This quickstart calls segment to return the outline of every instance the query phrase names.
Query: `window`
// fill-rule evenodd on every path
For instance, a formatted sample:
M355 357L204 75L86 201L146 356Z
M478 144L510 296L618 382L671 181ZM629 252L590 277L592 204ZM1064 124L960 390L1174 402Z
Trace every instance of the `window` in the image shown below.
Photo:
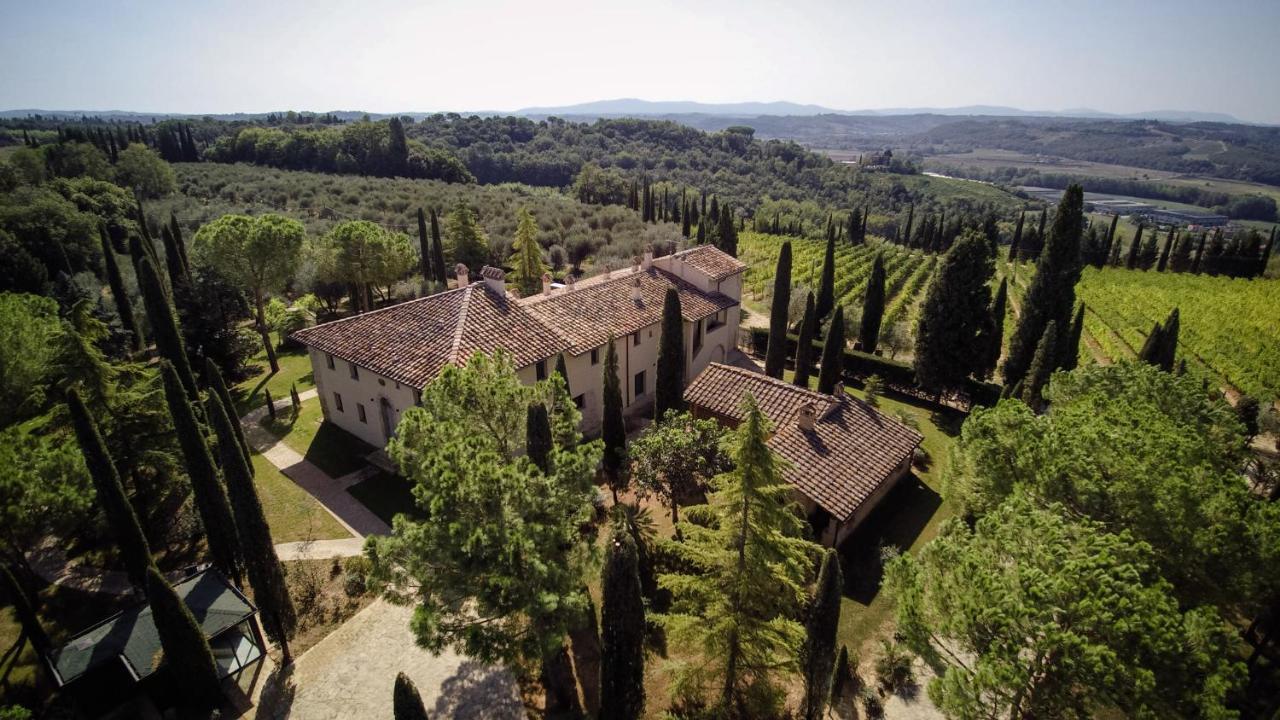
M545 360L540 360L535 365L535 377L537 381L542 381L547 379L547 368Z
M349 363L350 378L354 380L359 380L359 371L357 366L353 363Z
M693 332L693 355L696 356L699 352L703 343L703 327L702 320L699 320L694 323Z
M585 403L585 394L580 394L572 398L576 407L580 410L584 409Z
M361 423L367 423L367 418L365 409L363 404L358 403L357 406L358 417Z
M344 412L343 402L340 394L335 392L334 397L336 410L340 412Z
M385 380L381 378L378 378L378 384L381 386L385 386Z
M641 336L640 332L636 332L632 337L632 342L633 346L640 346L641 342Z
M728 310L721 310L711 317L708 323L707 331L709 332L713 331L726 324L727 322Z
M599 348L593 348L590 352L590 361L591 365L595 365L599 364Z
M331 370L335 369L334 358L332 354L326 354L326 363L327 369Z
M645 372L641 371L634 376L634 396L639 397L645 394Z

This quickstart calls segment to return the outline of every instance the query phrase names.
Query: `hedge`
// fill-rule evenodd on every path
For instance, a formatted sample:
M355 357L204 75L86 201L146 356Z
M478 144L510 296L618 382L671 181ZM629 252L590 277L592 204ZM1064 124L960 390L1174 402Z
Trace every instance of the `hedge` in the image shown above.
M916 381L914 367L910 364L855 350L846 350L843 354L843 374L846 379L861 380L873 375L879 375L886 384L903 389L915 389L914 394L920 394ZM968 379L963 391L974 405L993 405L999 400L1002 388L999 384ZM763 328L749 328L751 351L758 356L764 356L768 342L768 330ZM794 358L799 337L793 334L788 334L787 358ZM821 354L822 342L813 341L814 353Z

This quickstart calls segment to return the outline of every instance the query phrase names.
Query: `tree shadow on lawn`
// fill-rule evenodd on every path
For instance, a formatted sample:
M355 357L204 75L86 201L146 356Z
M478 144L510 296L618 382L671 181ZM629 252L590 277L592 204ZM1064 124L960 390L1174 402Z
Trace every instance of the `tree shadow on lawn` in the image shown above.
M902 552L910 548L935 515L942 503L942 497L913 473L900 481L884 499L880 505L846 541L841 547L840 553L845 581L844 590L846 597L865 605L869 605L880 590L883 577L881 554L883 548L892 547Z

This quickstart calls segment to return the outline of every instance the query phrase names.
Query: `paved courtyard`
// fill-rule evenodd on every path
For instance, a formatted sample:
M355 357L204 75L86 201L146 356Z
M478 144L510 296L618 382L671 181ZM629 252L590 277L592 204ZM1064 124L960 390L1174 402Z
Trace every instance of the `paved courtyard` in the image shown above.
M396 674L403 671L416 683L431 718L462 720L520 718L525 717L514 677L506 669L490 667L450 652L435 656L415 645L408 627L412 609L377 600L297 659L292 667L280 674L268 663L256 677L243 677L241 685L247 688L250 697L244 698L242 718L281 720L343 720L351 718L392 718L392 691Z

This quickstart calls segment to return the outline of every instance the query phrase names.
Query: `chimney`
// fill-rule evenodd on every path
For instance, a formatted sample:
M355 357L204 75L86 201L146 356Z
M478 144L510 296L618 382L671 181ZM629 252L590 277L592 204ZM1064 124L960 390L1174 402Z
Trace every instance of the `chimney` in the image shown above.
M800 430L810 432L814 430L816 418L816 409L813 403L807 403L799 409L797 420L797 424Z
M835 384L832 394L834 396L838 399L843 399L845 396L845 392L843 383L843 379L838 379Z
M638 305L643 304L643 299L641 287L641 278L635 277L632 286L631 297L634 303Z
M505 274L503 270L499 268L485 265L482 269L480 274L489 289L501 296L505 295L506 291L505 282Z
M542 291L543 295L550 295L552 290L552 278L550 274L544 272L541 279L542 283Z
M652 244L646 245L642 263L642 269L646 271L650 269L652 266L654 258L654 250Z
M638 256L633 256L632 261L632 273L639 272L641 268L641 258Z
M571 292L575 289L576 285L576 276L571 272L566 275L565 283L565 292Z
M455 267L455 273L458 287L464 287L469 284L468 269L466 265L459 262Z

